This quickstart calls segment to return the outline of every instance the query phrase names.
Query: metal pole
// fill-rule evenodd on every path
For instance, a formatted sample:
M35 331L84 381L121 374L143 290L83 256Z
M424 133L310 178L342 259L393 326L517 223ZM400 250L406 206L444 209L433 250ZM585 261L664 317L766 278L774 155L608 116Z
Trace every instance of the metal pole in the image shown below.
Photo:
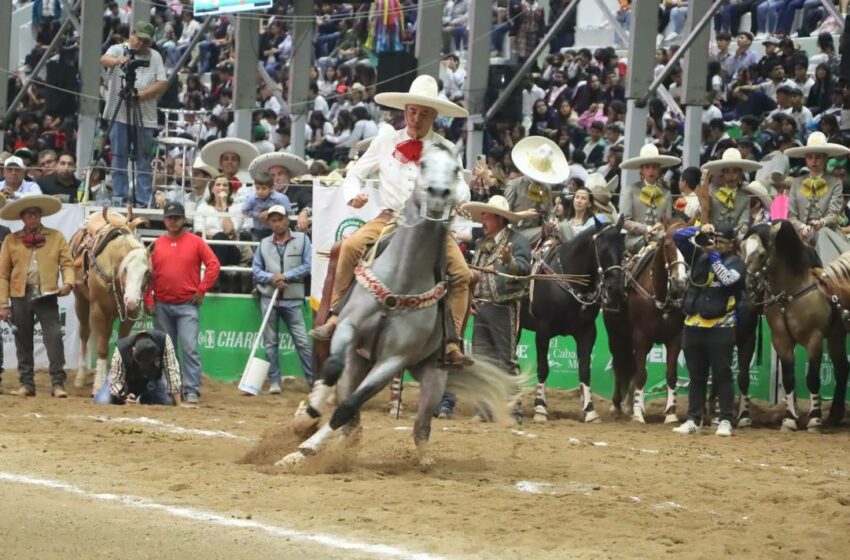
M306 139L306 133L305 129L309 112L308 98L309 86L309 74L312 58L314 26L314 21L308 18L313 14L313 3L309 0L295 0L294 5L296 18L293 28L293 51L289 71L289 105L291 118L290 147L291 152L302 157L305 155Z
M76 29L79 30L81 25L80 21L79 21L74 12L74 8L71 4L71 0L60 0L62 10L64 10L63 15L71 19Z
M706 84L707 79L708 50L710 35L708 27L704 27L695 39L694 46L689 49L685 57L683 65L682 101L686 108L685 131L683 147L683 163L684 167L699 166L701 153L702 140L701 121L703 111L702 107L706 100L707 90ZM690 35L711 6L712 0L691 0L685 30Z
M71 19L65 19L51 42L31 73L32 78L23 82L23 86L16 96L8 106L8 110L14 110L27 93L31 82L39 74L50 58L58 45L64 40L64 36L66 32L73 24ZM100 42L95 52L100 53ZM80 0L75 3L75 8L79 6ZM101 11L101 19L102 17L102 9Z
M11 56L12 20L12 2L0 2L0 65L5 68L13 68L10 60ZM6 118L8 89L9 76L4 75L0 77L0 122L4 122ZM0 127L0 150L4 145L5 127Z
M629 43L629 39L627 33L607 4L604 0L596 0L596 2L603 14L611 25L616 35L617 35L624 45Z
M486 117L482 117L485 107L485 98L489 73L490 47L490 34L492 27L492 7L490 2L475 2L469 14L469 25L470 33L475 32L475 36L482 39L469 42L466 58L467 74L464 84L464 94L465 104L470 116L467 120L466 163L468 167L473 167L476 155L483 153L483 127Z
M536 61L543 49L547 47L552 38L559 33L569 15L578 4L580 0L571 0L570 4L566 7L552 26L544 38L540 41L527 59L519 69L506 88L487 111L483 118L484 122L490 121L508 99L511 94L521 82L528 71ZM468 73L473 69L467 68ZM471 31L474 28L470 26Z
M824 7L833 17L836 21L841 29L843 30L845 25L844 19L832 1L833 0L821 0L821 2Z
M235 127L235 136L251 142L251 134L252 114L256 106L256 65L259 58L259 22L253 14L245 15L241 14L236 17L236 52L234 76L235 89L234 93Z
M191 57L193 51L195 47L202 39L211 26L213 19L214 18L208 17L203 23L201 28L191 40L189 46L181 56L173 69L168 81L168 87L170 88L177 79L179 71L187 64Z
M715 14L723 4L724 0L715 0L713 4L687 36L679 49L668 62L662 71L649 86L648 90L638 102L645 104L654 93L657 88L666 78L673 66L677 64L711 20Z
M152 0L133 0L132 21L134 29L135 25L142 21L151 21ZM189 8L184 6L184 10Z
M420 1L417 10L415 51L419 67L419 75L427 74L437 79L439 78L440 62L440 54L442 38L442 3L431 1ZM470 26L470 30L474 29Z
M82 6L79 51L80 100L79 107L79 120L77 138L77 161L79 169L89 164L95 147L93 142L99 114L100 94L99 88L102 69L100 61L103 24L103 15L105 0L86 0Z

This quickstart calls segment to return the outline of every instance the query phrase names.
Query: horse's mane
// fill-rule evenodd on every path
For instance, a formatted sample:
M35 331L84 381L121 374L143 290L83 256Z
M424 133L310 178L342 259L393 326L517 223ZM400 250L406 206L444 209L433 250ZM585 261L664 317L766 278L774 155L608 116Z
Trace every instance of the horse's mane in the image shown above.
M761 242L762 246L766 248L770 246L770 233L771 223L760 223L752 226L747 233L746 238L754 235L759 237Z
M800 271L820 266L821 264L816 252L802 241L792 225L789 221L782 220L778 222L779 226L774 238L773 251L773 255L783 262L790 270L796 271Z
M850 253L844 253L822 269L824 270L831 282L850 282Z

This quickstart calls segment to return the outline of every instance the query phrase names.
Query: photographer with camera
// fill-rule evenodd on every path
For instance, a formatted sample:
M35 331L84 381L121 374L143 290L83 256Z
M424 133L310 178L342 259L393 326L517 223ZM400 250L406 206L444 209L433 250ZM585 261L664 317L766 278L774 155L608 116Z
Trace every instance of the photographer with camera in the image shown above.
M709 369L720 403L720 422L716 432L717 436L731 436L734 395L731 365L736 338L737 307L744 295L746 266L735 253L735 225L727 223L716 228L711 224L680 229L674 233L673 240L691 267L689 282L683 301L685 316L682 344L687 368L690 374L688 420L672 431L682 434L691 434L699 431L703 418Z
M157 115L157 97L165 91L168 85L166 71L161 55L151 48L154 29L151 23L145 21L137 24L127 43L110 47L101 58L101 65L109 70L106 75L107 89L103 118L115 121L111 125L109 139L112 151L112 176L113 196L122 196L122 202L127 202L129 187L128 162L135 155L135 182L134 203L138 206L147 206L151 196L152 175L151 168L151 152L155 130L158 126ZM135 150L131 150L130 141L131 134L135 141Z

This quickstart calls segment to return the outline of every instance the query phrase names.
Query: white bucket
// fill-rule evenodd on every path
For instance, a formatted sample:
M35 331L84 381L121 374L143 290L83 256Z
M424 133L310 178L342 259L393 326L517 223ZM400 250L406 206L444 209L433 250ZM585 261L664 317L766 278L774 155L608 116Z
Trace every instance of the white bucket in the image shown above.
M256 396L260 394L264 383L266 379L270 365L268 361L256 357L252 357L248 363L238 386L239 390Z

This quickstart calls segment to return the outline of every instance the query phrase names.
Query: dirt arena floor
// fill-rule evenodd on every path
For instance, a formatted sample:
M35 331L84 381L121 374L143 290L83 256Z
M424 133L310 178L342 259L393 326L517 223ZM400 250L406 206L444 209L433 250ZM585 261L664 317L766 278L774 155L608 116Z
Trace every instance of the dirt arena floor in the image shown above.
M596 399L604 421L590 426L579 422L577 394L550 390L550 408L555 419L544 426L528 422L520 428L472 423L465 409L452 421L435 421L432 441L438 464L427 474L414 467L410 426L416 388L406 389L407 412L397 421L381 411L385 395L368 406L361 449L354 460L304 474L282 474L266 463L278 460L277 453L253 452L254 464L244 461L264 432L279 430L306 392L289 384L283 396L240 397L234 385L206 381L201 408L96 407L80 396L63 401L51 399L44 384L35 398L0 397L0 558L31 559L267 558L338 559L384 558L435 559L707 558L840 559L850 558L850 428L819 434L780 434L776 409L758 411L755 428L737 431L731 440L708 435L678 436L661 424L660 403L652 402L647 427L609 417L607 401ZM5 373L3 387L15 388L13 372ZM277 446L292 449L283 437Z

